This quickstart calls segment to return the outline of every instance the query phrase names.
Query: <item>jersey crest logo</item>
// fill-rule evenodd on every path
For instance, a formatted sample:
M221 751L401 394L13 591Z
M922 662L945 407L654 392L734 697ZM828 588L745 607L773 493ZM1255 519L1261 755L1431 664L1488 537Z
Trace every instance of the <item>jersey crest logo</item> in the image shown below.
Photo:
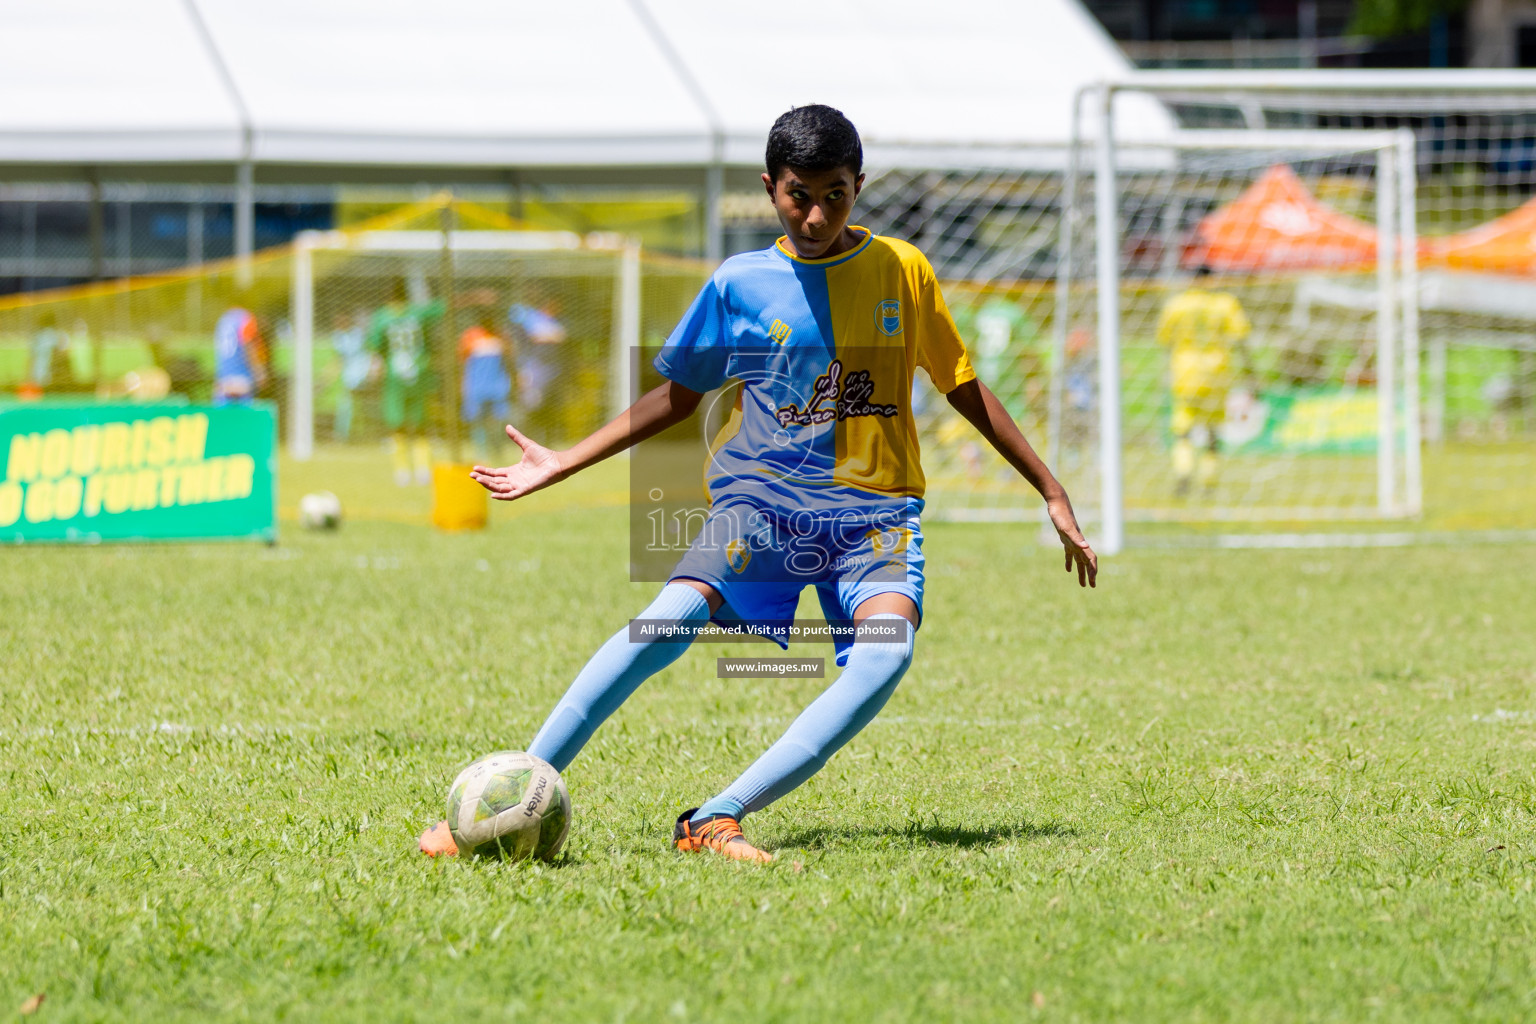
M877 327L885 336L896 336L902 333L901 308L899 301L894 299L887 299L878 303L875 312L875 316Z
M726 549L727 561L734 573L739 574L744 571L751 559L752 553L746 541L736 538L728 543Z

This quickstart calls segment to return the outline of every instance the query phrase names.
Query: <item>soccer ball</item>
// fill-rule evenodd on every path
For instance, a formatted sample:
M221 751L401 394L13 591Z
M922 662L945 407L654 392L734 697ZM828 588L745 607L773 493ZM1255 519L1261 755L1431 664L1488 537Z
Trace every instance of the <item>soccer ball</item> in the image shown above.
M342 512L341 503L334 493L327 491L305 494L299 502L299 516L302 527L313 530L327 530L336 529L341 524Z
M502 751L483 757L465 768L451 785L447 800L447 821L460 854L521 860L532 857L550 861L560 851L569 830L571 807L568 791L558 771L550 764L530 754L518 751Z

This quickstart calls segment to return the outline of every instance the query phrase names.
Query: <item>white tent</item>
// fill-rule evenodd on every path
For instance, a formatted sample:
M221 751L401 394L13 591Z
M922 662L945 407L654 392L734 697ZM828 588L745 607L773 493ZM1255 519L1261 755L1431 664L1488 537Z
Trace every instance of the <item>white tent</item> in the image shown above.
M0 62L0 166L12 178L28 167L95 166L236 165L247 184L255 167L267 182L308 169L383 168L694 168L712 171L759 166L767 125L792 104L823 101L840 107L860 126L872 165L904 159L935 167L996 163L1059 167L1076 89L1099 80L1123 77L1130 68L1109 37L1074 0L862 0L785 11L742 0L566 0L546 5L496 0L88 0L0 0L7 60ZM1152 100L1131 96L1120 112L1127 135L1171 132L1173 119Z
M743 0L564 0L557 4L512 4L487 0L262 0L51 0L47 4L2 0L6 60L0 63L0 162L224 162L423 165L435 166L758 163L766 125L793 103L830 102L848 112L873 146L892 143L1005 145L1059 143L1069 136L1070 97L1077 87L1130 70L1111 40L1074 0L955 0L938 9L923 0L857 0L787 15ZM1167 129L1172 121L1151 105L1126 119Z

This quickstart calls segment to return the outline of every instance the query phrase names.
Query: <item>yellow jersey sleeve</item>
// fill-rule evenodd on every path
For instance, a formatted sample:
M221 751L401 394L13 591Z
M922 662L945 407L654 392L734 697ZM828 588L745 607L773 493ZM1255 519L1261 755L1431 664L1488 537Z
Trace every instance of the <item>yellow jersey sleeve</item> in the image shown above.
M931 265L913 249L915 265L910 268L914 292L917 364L928 374L936 390L944 394L975 378L975 372L961 336L944 300Z

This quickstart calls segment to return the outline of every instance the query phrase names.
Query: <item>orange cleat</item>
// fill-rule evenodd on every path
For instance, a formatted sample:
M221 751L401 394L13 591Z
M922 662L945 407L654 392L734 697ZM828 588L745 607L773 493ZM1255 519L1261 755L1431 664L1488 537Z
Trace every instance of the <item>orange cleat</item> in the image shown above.
M744 836L738 820L725 815L716 815L697 825L691 822L691 816L697 812L696 808L683 813L675 824L673 843L678 850L686 852L699 852L707 849L736 860L764 863L773 862L772 855L753 846Z
M455 856L459 853L447 820L436 823L421 834L419 841L419 849L429 856Z

